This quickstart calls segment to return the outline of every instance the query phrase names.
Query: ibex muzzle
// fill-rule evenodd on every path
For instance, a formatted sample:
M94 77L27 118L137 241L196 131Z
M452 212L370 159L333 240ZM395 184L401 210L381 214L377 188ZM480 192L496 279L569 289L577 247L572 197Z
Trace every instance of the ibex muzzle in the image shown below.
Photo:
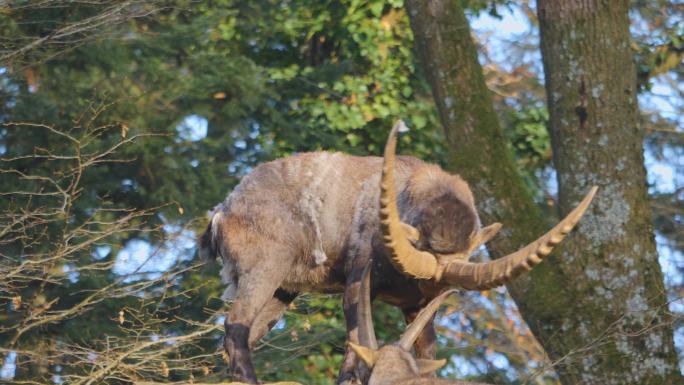
M359 344L349 341L349 345L357 355L371 370L367 385L489 385L487 384L445 379L426 378L420 376L435 371L446 364L446 360L416 359L410 354L410 349L422 331L432 319L439 307L446 298L456 290L448 290L437 296L425 306L396 343L387 345L379 349L375 334L372 319L371 302L370 263L363 273L357 306L359 310L359 324L358 328Z
M588 206L597 188L592 189L576 209L545 235L513 254L491 262L471 263L467 261L471 253L493 236L499 228L499 223L481 229L473 197L468 184L459 177L412 157L395 157L396 136L401 122L391 130L384 157L358 157L339 153L319 152L299 154L260 165L247 175L224 202L217 207L201 242L201 254L206 257L222 256L223 264L222 276L227 286L224 297L235 300L226 321L225 349L230 357L233 376L243 382L257 382L250 356L250 349L280 317L288 304L301 292L344 292L343 304L349 340L356 341L357 310L356 303L362 271L371 258L378 298L400 308L410 323L426 302L448 287L481 290L500 285L535 266L572 229ZM436 336L430 322L419 334L414 343L418 358L434 358ZM341 371L340 382L350 378L354 364L354 355L348 350Z

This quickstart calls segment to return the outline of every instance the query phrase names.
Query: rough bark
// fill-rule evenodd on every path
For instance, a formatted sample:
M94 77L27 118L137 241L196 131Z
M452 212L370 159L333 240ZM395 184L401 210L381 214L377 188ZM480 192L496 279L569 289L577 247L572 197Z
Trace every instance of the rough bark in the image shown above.
M415 46L422 69L430 84L449 146L449 164L454 172L458 173L468 181L475 194L477 207L483 223L501 222L504 226L498 235L488 245L489 253L495 258L518 249L545 232L549 227L516 169L512 155L508 149L494 108L490 92L486 86L474 43L471 39L469 25L458 0L409 0L407 5L414 35ZM522 277L507 287L524 314L535 314L537 290L544 291L548 287L546 281L561 281L549 267L550 263L544 262L529 275ZM530 275L535 284L530 283Z
M643 158L644 131L638 126L638 108L636 96L636 71L629 30L629 1L539 0L538 9L554 159L558 174L560 209L567 212L591 185L599 185L601 189L595 201L591 214L580 223L575 241L565 246L556 268L564 275L572 278L572 284L562 288L563 314L540 314L549 330L541 330L547 340L554 333L550 328L564 331L554 336L556 342L548 348L551 357L560 357L569 351L582 348L592 341L601 340L580 355L567 360L557 369L565 383L602 384L665 384L684 383L679 375L662 275L655 246Z
M560 86L547 88L556 100L550 101L552 124L565 130L553 129L554 159L559 171L561 213L567 213L595 183L601 186L596 201L580 224L580 230L563 243L562 252L555 252L529 275L507 286L523 316L552 359L558 360L557 370L564 384L596 383L607 384L660 384L677 383L676 359L666 311L662 276L657 262L647 202L641 144L642 134L637 128L633 61L628 52L616 56L618 41L629 51L627 24L620 26L621 40L604 41L598 28L583 33L598 41L577 41L573 44L580 49L573 58L561 55L563 63L545 62L548 80L559 79ZM407 4L418 57L431 88L450 147L450 165L472 185L483 223L502 222L505 227L489 246L490 255L496 258L516 249L543 233L550 226L533 201L517 171L503 136L477 57L477 51L459 0L409 0ZM547 50L568 50L569 29L555 36L544 36ZM565 77L585 65L585 60L592 60L592 72L584 68L584 96L580 96L580 75L571 86ZM588 78L601 68L602 85L594 91ZM614 24L621 20L613 12L602 23ZM557 101L564 103L561 111L554 108ZM604 98L600 110L594 100L599 99ZM614 2L602 2L611 8ZM561 17L550 23L561 23ZM596 99L591 93L602 93ZM547 7L541 0L540 9ZM617 111L630 111L621 115Z

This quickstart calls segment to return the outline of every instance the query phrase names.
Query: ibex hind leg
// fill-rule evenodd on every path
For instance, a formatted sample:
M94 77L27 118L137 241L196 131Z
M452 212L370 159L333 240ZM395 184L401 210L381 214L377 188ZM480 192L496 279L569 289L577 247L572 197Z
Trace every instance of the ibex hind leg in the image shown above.
M281 318L287 307L296 297L299 293L292 293L280 288L278 288L272 298L267 302L258 314L251 327L249 337L249 347L251 351L255 344L271 330L277 321Z
M249 349L250 329L255 326L255 321L266 304L273 299L274 294L288 273L288 269L283 269L283 266L291 266L291 262L284 253L276 257L273 252L277 247L272 247L269 252L270 256L253 257L259 262L258 267L240 271L235 299L225 323L226 336L224 342L225 349L230 359L231 371L234 380L247 383L257 383L257 380Z

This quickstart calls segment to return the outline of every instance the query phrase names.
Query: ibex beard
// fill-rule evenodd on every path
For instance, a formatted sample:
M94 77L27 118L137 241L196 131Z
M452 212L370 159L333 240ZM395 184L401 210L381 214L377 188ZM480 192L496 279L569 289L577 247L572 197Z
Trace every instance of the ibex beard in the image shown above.
M250 355L254 343L264 336L281 316L287 306L300 292L343 293L343 305L349 341L357 342L357 314L356 303L362 271L369 260L373 258L374 291L380 299L401 309L409 323L421 308L446 288L457 287L469 290L482 290L501 285L533 267L573 228L591 201L596 189L592 189L577 208L546 234L522 249L495 261L480 263L468 263L468 257L498 231L500 223L481 228L472 193L467 183L458 177L413 157L395 157L397 131L404 125L399 121L391 131L383 158L350 156L342 153L314 152L282 158L256 167L215 210L209 225L201 240L201 254L206 258L221 257L223 262L224 298L234 301L225 322L226 335L224 344L235 380L253 383L257 381ZM436 337L431 324L424 328L414 342L418 358L434 358ZM354 353L348 348L338 381L348 381L353 375Z

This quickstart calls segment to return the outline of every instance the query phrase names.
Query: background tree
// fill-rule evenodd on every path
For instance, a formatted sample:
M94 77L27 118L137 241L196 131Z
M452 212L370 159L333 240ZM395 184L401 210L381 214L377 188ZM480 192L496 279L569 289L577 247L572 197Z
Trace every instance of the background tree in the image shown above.
M609 2L539 1L538 8L550 119L550 129L554 152L554 163L558 172L560 210L570 210L572 203L589 185L597 184L603 187L589 218L578 230L577 240L564 248L554 267L572 278L572 284L562 285L554 302L557 306L539 314L539 323L569 329L566 333L551 336L550 328L540 327L541 340L553 340L565 349L546 348L550 355L558 357L586 345L587 339L602 341L601 345L560 364L558 373L566 383L637 383L650 384L675 382L682 377L678 372L664 287L655 246L643 164L644 130L638 124L637 83L633 52L630 46L628 1Z
M558 172L561 210L567 211L594 184L602 187L594 207L580 228L578 237L549 259L548 264L532 273L529 280L520 280L509 287L527 322L553 359L559 360L560 378L565 383L671 383L679 379L672 340L672 322L668 314L661 273L657 261L645 185L642 150L643 132L637 128L636 72L629 44L628 3L563 2L541 1L539 5L542 46L550 112L555 165ZM476 196L492 197L478 204L486 222L516 223L505 239L493 243L489 250L494 259L538 232L544 219L532 203L507 151L470 35L467 21L458 1L409 1L408 5L420 57L431 83L441 120L453 149L452 162L474 187Z

